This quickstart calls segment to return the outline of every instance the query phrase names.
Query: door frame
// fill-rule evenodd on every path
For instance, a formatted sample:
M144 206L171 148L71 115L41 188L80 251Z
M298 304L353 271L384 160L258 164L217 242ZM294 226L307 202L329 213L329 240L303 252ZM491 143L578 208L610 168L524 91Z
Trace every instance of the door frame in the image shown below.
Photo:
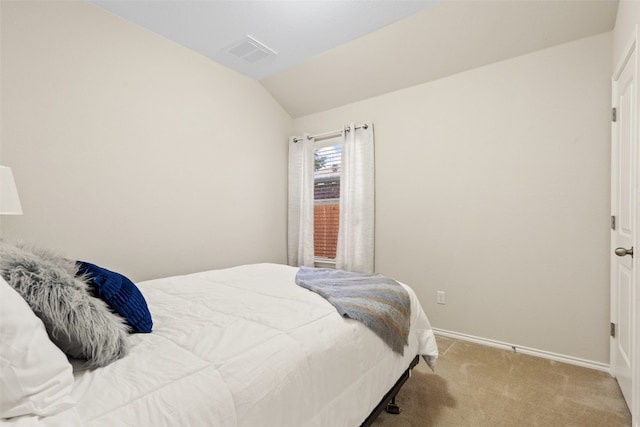
M635 51L634 77L635 83L635 104L636 118L632 130L632 136L636 141L635 160L633 164L635 203L634 247L640 240L640 175L638 169L640 165L640 142L639 138L640 92L639 69L638 58L639 26L636 25L632 36L622 53L613 71L612 82L612 106L617 108L617 87L616 83L629 59ZM632 416L632 427L640 427L640 340L637 335L640 331L640 315L638 311L640 304L640 292L636 289L640 281L640 266L634 266L632 293L633 304L631 325L632 329L632 351L631 396L630 409ZM612 324L616 322L618 313L617 300L617 291L613 285L615 269L611 268L610 305L611 312L610 316ZM616 155L617 146L614 126L612 125L611 135L612 141L612 152L611 165L613 178L617 172ZM616 359L615 355L616 347L615 338L610 338L610 373L614 375ZM612 268L614 261L614 241L612 237L610 254ZM612 210L615 210L615 195L612 191L611 198Z

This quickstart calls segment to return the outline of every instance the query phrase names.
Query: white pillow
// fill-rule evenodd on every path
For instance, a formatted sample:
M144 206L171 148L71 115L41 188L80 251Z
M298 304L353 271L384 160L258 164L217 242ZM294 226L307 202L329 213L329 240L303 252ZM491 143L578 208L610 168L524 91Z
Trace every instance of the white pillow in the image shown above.
M0 276L0 418L7 418L25 415L47 416L56 414L75 405L75 401L70 396L74 381L72 367L64 353L50 340L43 324L26 302L4 279Z

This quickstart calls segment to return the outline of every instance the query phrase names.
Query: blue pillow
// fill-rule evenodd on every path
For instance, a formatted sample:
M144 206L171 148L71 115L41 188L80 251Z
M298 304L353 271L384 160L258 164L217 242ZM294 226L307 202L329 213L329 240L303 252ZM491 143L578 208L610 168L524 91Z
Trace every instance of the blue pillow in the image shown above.
M143 295L133 282L124 276L93 264L81 261L77 261L79 273L88 276L87 282L92 285L94 296L103 300L116 312L122 316L133 329L134 332L148 333L152 331L152 318Z

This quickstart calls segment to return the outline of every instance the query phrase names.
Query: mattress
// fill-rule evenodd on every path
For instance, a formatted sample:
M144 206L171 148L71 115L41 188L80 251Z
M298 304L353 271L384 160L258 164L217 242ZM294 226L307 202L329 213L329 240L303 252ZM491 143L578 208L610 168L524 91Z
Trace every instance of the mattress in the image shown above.
M437 356L437 347L431 326L413 291L403 284L411 299L411 327L408 345L402 355L392 352L380 338L359 322L341 317L333 306L320 296L294 284L297 268L275 264L253 264L137 283L155 320L153 333L130 335L131 349L127 356L103 368L85 371L80 364L74 365L75 384L72 395L77 402L75 407L56 416L43 419L17 419L15 423L92 427L111 426L271 426L288 427L319 426L352 427L360 425L407 368L417 353L433 362Z

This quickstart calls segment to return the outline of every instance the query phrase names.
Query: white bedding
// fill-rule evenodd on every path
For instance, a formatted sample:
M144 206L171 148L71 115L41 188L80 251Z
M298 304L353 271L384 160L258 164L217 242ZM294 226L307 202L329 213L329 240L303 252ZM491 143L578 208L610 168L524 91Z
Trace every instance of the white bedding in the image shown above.
M294 280L297 268L273 264L256 264L142 282L137 285L144 295L154 320L154 333L130 335L132 347L129 355L106 367L94 370L76 370L72 395L77 401L76 407L54 417L38 420L50 425L109 426L244 426L248 427L359 426L402 374L416 354L437 357L437 348L431 327L413 291L405 286L412 300L411 334L403 356L392 352L383 341L359 322L342 318L332 306L320 296L296 285ZM37 420L17 419L14 421L29 424Z

